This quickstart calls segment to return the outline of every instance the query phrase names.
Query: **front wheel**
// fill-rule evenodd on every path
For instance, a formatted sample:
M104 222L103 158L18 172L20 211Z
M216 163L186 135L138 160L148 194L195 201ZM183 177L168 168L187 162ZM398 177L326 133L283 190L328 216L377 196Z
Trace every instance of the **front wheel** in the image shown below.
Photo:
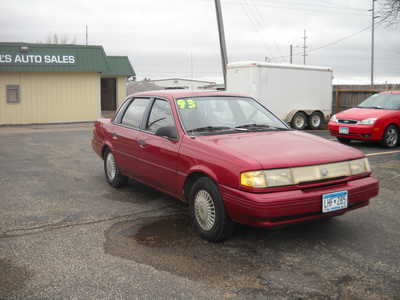
M121 174L121 173L116 163L113 153L109 150L107 150L104 155L104 168L106 179L109 184L115 188L118 188L123 186L127 181L127 177Z
M212 242L218 242L228 238L233 234L234 224L226 213L223 201L217 186L210 178L202 177L195 182L192 186L189 199L190 203L190 211L194 226L197 232L199 232L200 236L205 239Z
M383 138L381 141L381 144L386 147L391 148L397 146L399 139L399 130L396 125L391 125L386 128L384 133Z

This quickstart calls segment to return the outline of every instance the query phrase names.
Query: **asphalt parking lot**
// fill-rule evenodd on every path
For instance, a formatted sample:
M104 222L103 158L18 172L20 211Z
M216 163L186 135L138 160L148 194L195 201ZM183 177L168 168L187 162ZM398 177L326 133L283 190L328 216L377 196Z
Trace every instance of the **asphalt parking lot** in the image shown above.
M116 191L106 183L101 161L90 148L91 126L83 124L63 126L0 127L0 299L192 299L400 299L400 146L393 151L381 148L375 144L355 143L351 145L367 153L375 174L380 180L380 195L371 201L369 206L334 219L272 230L240 226L231 240L218 244L212 244L204 241L191 231L185 205L174 199L136 182L131 181L127 187ZM316 131L312 133L330 139L326 131Z

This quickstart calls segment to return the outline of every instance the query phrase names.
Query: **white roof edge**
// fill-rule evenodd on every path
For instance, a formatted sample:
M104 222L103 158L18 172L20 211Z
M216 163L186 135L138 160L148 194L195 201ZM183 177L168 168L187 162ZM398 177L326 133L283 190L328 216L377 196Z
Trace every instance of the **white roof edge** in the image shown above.
M148 80L153 82L160 81L177 80L187 81L196 82L207 83L211 84L215 84L217 82L203 80L191 79L175 77L171 77L171 78L153 79Z
M328 71L332 72L334 70L330 67L315 66L305 65L300 65L285 63L270 63L259 61L240 61L236 62L228 63L227 68L249 67L267 67L280 68L295 69L316 70L324 71Z

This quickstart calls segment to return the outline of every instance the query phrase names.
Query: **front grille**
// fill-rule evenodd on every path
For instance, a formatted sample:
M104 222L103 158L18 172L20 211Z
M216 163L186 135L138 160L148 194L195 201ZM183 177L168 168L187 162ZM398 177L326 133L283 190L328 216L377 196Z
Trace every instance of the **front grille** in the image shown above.
M338 119L338 123L345 124L357 124L358 122L359 121L347 119Z
M309 189L316 188L317 188L329 186L341 184L345 183L345 181L341 179L345 179L348 177L346 176L341 176L339 177L331 178L319 180L304 182L299 183L299 186L303 186L313 184L318 184L318 186L306 187L302 189L304 189L311 188Z

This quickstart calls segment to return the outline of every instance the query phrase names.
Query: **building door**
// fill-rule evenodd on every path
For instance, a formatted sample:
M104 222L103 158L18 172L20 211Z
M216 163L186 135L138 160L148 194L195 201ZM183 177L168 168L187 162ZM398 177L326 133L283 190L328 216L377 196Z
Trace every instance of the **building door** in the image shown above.
M114 78L102 78L101 81L101 110L104 111L112 111L116 110L116 79Z

